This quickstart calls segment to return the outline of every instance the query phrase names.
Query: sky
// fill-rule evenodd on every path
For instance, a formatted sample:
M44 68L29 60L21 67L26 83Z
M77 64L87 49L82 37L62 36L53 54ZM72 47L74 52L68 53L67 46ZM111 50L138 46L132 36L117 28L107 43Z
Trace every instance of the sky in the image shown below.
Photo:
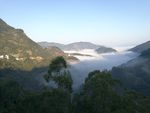
M33 40L37 42L42 41L54 42L67 44L68 43L83 41L87 41L102 45L111 46L109 47L120 46L128 46L137 45L150 40L150 0L0 0L0 18L2 19L10 25L14 27L23 29L26 34Z

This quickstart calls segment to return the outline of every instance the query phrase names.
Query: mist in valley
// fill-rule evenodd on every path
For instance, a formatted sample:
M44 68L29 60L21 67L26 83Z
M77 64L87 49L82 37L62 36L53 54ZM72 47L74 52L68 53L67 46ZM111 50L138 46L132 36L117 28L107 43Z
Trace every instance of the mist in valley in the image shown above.
M128 61L133 59L137 57L138 55L139 54L129 51L121 51L123 52L110 53L104 54L93 54L94 53L92 51L90 55L93 55L92 59L91 57L82 56L78 56L78 58L80 61L81 62L71 64L69 70L70 68L70 70L72 77L74 84L73 82L73 87L74 89L78 89L81 86L85 79L88 75L88 73L94 70L111 70L112 68L112 67L121 65L122 64L128 62ZM85 53L81 53L83 54L87 54L86 51Z

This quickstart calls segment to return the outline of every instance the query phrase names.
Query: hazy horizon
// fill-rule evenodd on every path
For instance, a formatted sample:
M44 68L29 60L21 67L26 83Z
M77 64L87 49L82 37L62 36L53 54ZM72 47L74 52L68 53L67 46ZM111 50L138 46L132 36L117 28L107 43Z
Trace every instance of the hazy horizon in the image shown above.
M58 0L54 1L50 0L41 1L29 0L21 0L23 1L15 0L11 1L7 0L1 0L0 14L0 18L1 18L10 25L14 27L23 29L26 34L33 40L37 42L44 41L50 42L54 42L66 44L76 42L91 42L97 44L111 47L122 46L134 46L145 42L150 40L150 31L149 33L150 25L150 0L124 0L126 1L114 0L115 1L109 0L104 1L102 0L84 0L82 1L78 0L74 1L64 0Z
M145 43L145 41L137 44L133 44L129 45L131 44L127 45L117 45L119 46L115 45L111 46L113 45L103 45L105 44L102 45L101 43L91 42L89 40L90 43L98 45L107 47L111 47L117 50L117 49L120 50L126 50L134 47L139 45L143 43ZM66 43L56 42L44 41L40 41L36 43L38 43L44 42L45 43L53 43L64 44L65 45L74 43L83 42L89 42L87 41L78 41L72 42L68 43L70 42ZM147 41L149 41L148 39Z

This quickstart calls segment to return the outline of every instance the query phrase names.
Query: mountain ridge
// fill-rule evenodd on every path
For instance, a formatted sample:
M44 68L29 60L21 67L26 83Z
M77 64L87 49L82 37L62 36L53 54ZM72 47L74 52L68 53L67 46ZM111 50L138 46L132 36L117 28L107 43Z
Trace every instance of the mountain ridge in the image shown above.
M50 61L55 57L60 55L65 57L66 59L68 56L62 50L54 48L49 49L45 49L43 48L38 44L32 40L26 35L22 29L17 29L9 25L1 19L0 20L0 62L2 65L0 68L15 68L29 70L36 67L44 66L49 65Z
M148 41L144 43L136 46L136 47L130 49L130 51L141 53L141 52L146 50L150 48L150 41Z
M150 43L148 42L141 44L135 47L135 50L133 47L133 51L140 52L140 55L136 58L127 62L128 63L125 63L117 67L114 67L111 72L113 76L113 77L118 79L122 82L124 86L130 89L135 90L139 92L141 92L145 94L146 95L150 95L150 47L148 50L147 47L149 46L145 46L144 45ZM143 49L143 45L144 47ZM141 48L142 47L142 50Z
M38 42L38 44L44 48L47 47L51 46L55 46L59 48L64 51L77 51L85 49L93 49L98 53L114 52L116 52L116 50L112 48L99 45L91 43L92 42L85 42L81 41L83 42L76 42L68 44L64 45L66 44L62 44L51 42ZM99 48L100 50L101 51L98 50Z

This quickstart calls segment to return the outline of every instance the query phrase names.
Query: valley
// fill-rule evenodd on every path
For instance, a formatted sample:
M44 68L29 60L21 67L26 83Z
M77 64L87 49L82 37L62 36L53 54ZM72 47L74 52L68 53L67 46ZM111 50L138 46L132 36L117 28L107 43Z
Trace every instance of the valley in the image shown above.
M54 58L58 56L62 56L66 59L74 82L73 83L73 88L76 90L83 84L85 79L88 77L88 73L94 70L102 70L100 71L106 70L111 71L112 68L112 73L116 73L113 75L118 78L122 77L121 76L119 72L119 76L116 71L119 68L126 68L131 67L128 65L138 66L139 64L135 64L139 62L141 58L140 54L138 50L140 49L140 52L145 50L150 47L149 46L149 42L143 44L131 49L129 48L123 51L118 51L112 48L94 44L89 42L77 42L65 45L65 44L54 43L46 42L39 42L38 44L30 39L26 34L24 34L23 30L19 30L14 28L10 26L2 20L0 22L1 33L0 31L1 45L0 58L1 68L0 66L1 70L2 68L1 75L3 78L6 73L8 76L14 77L19 75L14 74L16 70L19 74L22 71L28 72L32 75L31 79L39 84L43 87L44 87L45 83L43 76L47 73L47 70L48 66L52 60ZM14 71L14 73L5 71L2 71L6 69ZM146 66L143 71L148 72L148 66ZM140 64L142 64L147 61L141 60L142 62ZM18 77L20 78L15 80L19 81L23 78ZM25 75L28 79L28 75L25 74ZM38 69L41 70L39 73Z
M130 108L136 111L139 106L139 111L145 106L147 101L149 101L150 91L150 43L149 41L135 47L131 48L125 47L125 50L119 49L115 49L110 47L99 45L89 42L76 42L68 44L62 44L51 42L36 42L32 40L25 34L23 30L14 28L9 25L0 18L0 94L4 96L0 98L3 99L1 105L5 103L6 107L0 105L0 112L5 113L4 111L11 111L12 107L16 107L15 111L19 110L24 109L25 113L30 113L22 106L24 103L27 108L31 100L34 106L36 100L38 104L43 102L42 108L40 104L36 106L40 106L37 111L48 109L48 113L52 113L53 109L58 112L57 106L60 106L60 111L64 111L64 113L69 113L70 109L75 111L79 109L84 111L88 105L87 103L91 101L90 105L93 106L93 100L96 98L95 102L100 103L97 105L103 105L107 106L108 105L102 102L106 101L110 104L109 109L113 110L116 111L118 110L118 106L122 108L125 112L129 110L124 106L131 107L130 103L139 104L137 108ZM107 100L114 102L122 103L120 105L116 105L114 110L111 103ZM97 97L108 98L104 101L100 101ZM48 106L46 109L47 104L52 104L52 107ZM133 102L126 102L127 99L131 100ZM6 105L8 100L11 104ZM8 90L12 88L11 92L10 94ZM7 100L7 95L11 98ZM36 111L35 106L32 109ZM62 106L66 107L65 111ZM21 97L17 97L18 93ZM10 99L13 97L14 101ZM47 98L51 100L46 101ZM60 105L64 103L67 105ZM82 108L79 107L81 103ZM147 106L145 109L149 110ZM115 87L114 84L118 84ZM92 97L92 100L88 99ZM53 108L54 105L57 108ZM61 100L61 103L58 102ZM2 90L4 94L1 92ZM62 98L61 96L65 96ZM142 106L142 102L144 103Z

